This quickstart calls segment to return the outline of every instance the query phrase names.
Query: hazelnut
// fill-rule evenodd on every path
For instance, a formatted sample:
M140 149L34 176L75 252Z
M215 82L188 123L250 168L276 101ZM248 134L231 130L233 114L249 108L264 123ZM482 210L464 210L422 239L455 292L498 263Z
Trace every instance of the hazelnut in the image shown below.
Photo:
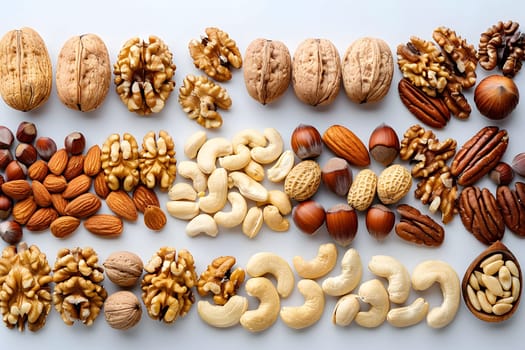
M40 158L46 161L50 159L53 154L57 151L57 146L54 140L48 137L40 137L36 140L35 145L35 147Z
M292 213L292 218L296 226L304 233L312 235L316 233L318 229L322 226L325 221L325 211L322 205L312 199L301 202L294 207Z
M107 276L112 282L121 287L132 287L136 285L142 274L143 267L143 263L140 257L133 253L126 251L118 251L109 255L103 264Z
M11 213L13 204L12 199L7 196L3 194L0 194L0 219L3 220L7 219Z
M400 147L399 139L394 129L386 124L381 124L372 131L369 140L369 150L372 158L384 166L388 166L395 160L399 153Z
M9 148L13 144L14 138L12 131L7 127L5 126L0 126L0 148L5 149Z
M367 229L370 235L377 240L381 240L385 239L392 230L394 226L395 222L395 216L394 212L387 207L381 204L376 204L368 209L365 220Z
M301 160L315 158L321 154L323 146L321 136L318 130L314 127L310 125L301 124L296 127L292 133L291 138L291 147L294 152Z
M14 245L18 243L22 240L23 234L22 226L15 221L2 221L0 224L0 236L5 242L9 244Z
M37 153L36 149L32 144L26 143L19 143L15 149L15 158L22 163L27 166L28 166L35 162L37 158Z
M323 167L321 173L321 177L323 182L331 191L340 196L346 196L348 192L352 182L352 172L349 163L345 159L337 157L331 157Z
M500 75L492 75L483 79L476 88L474 94L474 101L480 113L491 120L500 120L506 118L515 108L519 102L519 92L518 88L512 79L508 77Z
M503 162L499 162L489 173L489 178L497 185L507 185L511 183L514 177L514 172L511 166L507 163Z
M347 204L337 204L326 211L326 216L325 221L328 233L333 238L335 242L344 247L348 246L354 239L357 233L358 225L358 220L356 212L352 207Z
M37 135L37 130L35 124L31 122L26 121L22 121L19 125L17 129L16 136L16 138L19 142L24 143L32 143L35 139Z
M13 159L13 157L11 152L8 148L4 149L0 148L0 169L4 170L7 166Z
M85 139L84 135L80 132L72 132L65 137L64 144L66 150L69 154L74 155L82 154L84 150L85 146Z
M129 291L118 291L108 296L104 303L104 313L106 321L113 329L125 330L133 327L139 322L142 316L142 310L140 302L136 295Z
M524 152L517 154L513 159L511 165L512 168L515 173L521 176L525 176L525 152Z
M5 169L5 176L7 181L22 179L25 179L27 174L27 168L24 164L17 160L12 160L12 161L8 163L7 167Z

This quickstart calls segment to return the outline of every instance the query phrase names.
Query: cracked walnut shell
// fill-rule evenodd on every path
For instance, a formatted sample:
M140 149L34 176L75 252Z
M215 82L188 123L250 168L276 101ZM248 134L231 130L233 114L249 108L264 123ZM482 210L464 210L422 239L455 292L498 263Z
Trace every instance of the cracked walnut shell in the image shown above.
M162 192L167 191L175 179L176 175L176 168L175 147L173 139L165 130L160 130L157 138L154 131L149 132L143 137L142 149L139 156L139 162L140 178L141 182L149 188L153 188L158 184Z
M175 73L176 67L173 61L173 56L168 47L161 39L155 36L151 35L148 42L143 41L136 37L129 40L125 43L118 56L117 61L114 65L114 82L116 86L116 90L122 101L127 107L129 111L135 112L141 115L147 115L160 112L164 107L166 102L175 86L173 79Z
M217 111L218 108L228 110L231 106L232 102L226 90L204 76L187 75L179 91L179 102L183 109L190 119L196 120L198 124L206 128L219 128L223 122L221 115Z

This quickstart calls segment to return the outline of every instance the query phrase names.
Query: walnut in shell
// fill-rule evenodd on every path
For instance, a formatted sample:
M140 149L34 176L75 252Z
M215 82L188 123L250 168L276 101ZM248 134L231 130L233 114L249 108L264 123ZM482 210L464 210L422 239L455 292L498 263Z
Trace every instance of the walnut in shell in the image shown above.
M142 308L139 300L135 294L130 291L118 291L108 296L108 297L104 303L104 314L106 321L112 328L120 330L126 330L131 328L138 324L142 316Z
M124 251L118 251L110 254L106 259L103 264L106 274L111 281L121 287L132 287L137 284L142 274L143 267L143 263L140 257L132 252Z

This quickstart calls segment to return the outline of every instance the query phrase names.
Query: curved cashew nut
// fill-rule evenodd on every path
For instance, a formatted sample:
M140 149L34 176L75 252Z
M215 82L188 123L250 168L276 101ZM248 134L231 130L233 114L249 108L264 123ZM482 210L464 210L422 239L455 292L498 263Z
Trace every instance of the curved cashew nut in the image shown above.
M186 231L187 235L192 237L196 236L200 234L205 234L209 236L214 237L218 234L218 227L216 223L213 218L208 214L199 214L190 221L188 223L186 226Z
M292 209L292 205L289 196L284 192L280 190L269 190L267 200L263 202L258 202L257 205L262 206L270 204L278 208L280 213L283 215L287 215L291 213Z
M283 151L284 143L281 135L276 128L266 128L263 133L265 137L268 141L268 144L264 147L259 146L252 148L251 153L252 159L258 163L263 164L268 164L276 160L280 156Z
M166 207L169 214L174 217L183 220L188 220L192 219L199 214L199 206L197 202L192 201L178 200L173 201L169 201L166 203Z
M377 276L386 278L388 281L388 285L387 289L389 296L391 302L402 304L408 299L411 287L410 276L408 270L397 260L392 257L383 255L380 255L372 257L368 265L369 270Z
M423 298L417 298L412 304L402 307L392 309L388 312L387 316L387 320L392 326L399 327L408 327L416 324L422 321L428 313L429 305Z
M246 146L242 144L238 144L234 150L234 154L226 156L219 158L219 162L220 166L230 171L238 170L242 169L247 166L251 159L250 149Z
M298 282L297 286L299 291L304 297L305 301L303 305L292 307L282 307L280 314L281 319L288 327L296 329L302 329L310 326L316 323L321 317L324 311L325 301L324 293L318 283L310 279L303 279Z
M343 256L341 263L341 274L337 276L325 279L322 284L322 288L325 293L332 296L339 296L347 294L357 287L362 277L362 265L360 256L356 249L350 247Z
M213 327L224 328L233 326L239 323L241 317L248 308L248 302L247 298L237 295L232 295L224 305L215 305L205 300L200 300L197 304L197 311L202 320Z
M316 279L328 274L335 266L337 262L337 254L338 256L337 247L332 243L321 244L318 250L317 256L313 259L309 261L304 260L304 258L300 256L295 256L293 259L293 264L299 276L303 278Z
M276 183L283 181L294 166L295 162L294 154L292 150L285 150L280 156L272 167L267 170L267 177L269 181Z
M260 182L264 180L264 169L262 165L252 160L248 163L248 165L243 168L244 173L254 180Z
M417 265L412 274L412 285L415 290L426 290L437 281L440 285L443 296L443 301L441 305L433 308L428 312L426 320L428 325L433 328L441 328L447 326L454 318L460 305L460 283L459 278L455 270L448 264L442 261L436 260L428 260Z
M342 326L348 326L355 318L360 309L359 295L354 294L348 294L341 297L337 302L334 308L332 315L332 321L335 325Z
M260 301L258 308L253 310L246 310L240 319L240 324L246 329L252 332L259 332L265 330L275 323L279 315L280 307L280 299L276 289L269 279L263 277L249 278L245 284L246 293L251 296L258 298Z
M288 231L290 225L288 220L282 216L277 207L273 205L266 205L263 209L263 220L266 225L273 231L278 232L283 232Z
M197 198L197 193L194 188L190 184L183 182L178 183L174 184L169 188L168 193L168 199L174 201L178 200L182 200L195 201Z
M233 150L231 142L225 138L221 137L214 137L216 138L209 139L202 145L197 154L197 163L201 171L206 174L210 174L216 167L216 162L217 158L228 155L232 154Z
M235 171L228 174L229 180L229 188L237 187L239 191L244 197L252 200L258 202L263 202L267 200L268 196L268 191L263 185L258 182L254 180L244 173Z
M281 257L276 254L269 252L260 252L251 256L247 263L246 270L251 277L259 277L267 274L271 274L276 278L277 284L277 290L280 296L284 298L288 297L291 293L293 291L295 280L293 272L289 264Z
M242 232L250 239L256 237L262 227L263 223L263 210L260 208L255 206L250 208L247 212L242 225Z
M185 143L184 148L184 152L185 156L189 159L193 159L196 157L199 150L206 141L207 140L207 136L205 131L197 131L188 138Z
M227 194L227 198L231 205L231 212L219 211L214 215L214 219L218 225L223 227L230 228L234 227L241 224L246 217L247 209L247 205L246 201L242 195L237 192L231 192Z
M264 135L259 131L255 129L244 129L235 134L232 139L232 144L235 149L239 144L246 145L251 148L256 147L262 147L266 145L267 141Z
M227 201L228 187L228 175L226 169L222 168L216 168L210 175L207 182L208 194L204 196L199 199L199 206L202 211L208 213L215 213L220 210L224 207Z
M191 179L193 182L193 188L200 194L205 193L207 186L207 177L200 169L197 163L193 161L181 161L177 166L177 170L180 175L185 178Z
M356 323L363 327L372 328L379 326L385 321L390 306L388 293L383 284L377 279L373 279L363 283L360 287L358 293L360 299L364 302L370 304L370 307L368 311L362 311L358 312L355 318Z

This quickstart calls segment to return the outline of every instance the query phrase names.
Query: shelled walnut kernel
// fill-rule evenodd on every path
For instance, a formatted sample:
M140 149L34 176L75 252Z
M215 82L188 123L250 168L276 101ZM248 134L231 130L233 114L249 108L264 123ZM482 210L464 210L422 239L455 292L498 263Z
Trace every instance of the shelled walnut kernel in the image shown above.
M232 256L220 256L222 257L215 258L205 271L201 274L197 283L197 290L200 296L205 296L210 293L213 294L213 299L216 305L223 305L234 295L236 295L236 291L244 281L245 273L243 269L239 267L232 271L232 269L236 262L236 259Z

